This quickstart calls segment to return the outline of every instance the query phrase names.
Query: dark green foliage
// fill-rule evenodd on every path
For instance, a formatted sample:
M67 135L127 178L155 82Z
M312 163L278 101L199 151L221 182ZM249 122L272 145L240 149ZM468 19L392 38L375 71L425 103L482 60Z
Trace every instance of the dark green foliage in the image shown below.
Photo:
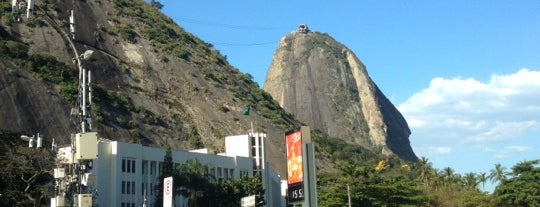
M0 40L0 57L19 58L24 58L28 57L28 46L22 43L15 41L10 40L4 41L5 40ZM7 39L9 37L6 35L2 35L2 39L3 38Z
M515 206L519 207L538 206L540 205L540 158L539 160L527 161L521 162L515 165L512 169L511 177L502 179L500 184L496 188L494 192L494 201L497 206Z
M26 21L26 25L29 27L42 27L46 25L44 21L43 20L39 18L32 17L30 18Z
M263 206L266 202L264 199L264 191L260 176L255 176L251 178L247 177L243 177L240 179L221 179L217 180L211 175L206 173L213 167L208 165L204 165L197 160L189 160L177 168L174 179L174 187L176 193L188 199L188 206L195 207L219 207L240 206L240 202L241 198L250 195L256 195L256 199L261 202L258 206Z
M122 39L131 43L136 43L137 41L137 34L134 29L134 27L130 24L123 24L125 25L120 25L116 27L116 29Z
M174 164L172 158L172 150L170 146L167 146L166 154L164 156L163 166L162 173L158 178L159 182L155 187L155 194L156 194L154 202L154 206L157 207L162 207L163 205L163 192L164 178L177 175L174 169ZM173 182L174 185L176 185L176 178Z
M33 55L28 56L28 46L25 44L11 40L11 36L4 30L0 28L0 36L2 40L0 40L0 57L11 60L20 65L26 70L32 72L36 78L55 84L59 84L60 86L59 94L72 105L75 105L78 91L76 75L74 70L64 63L57 60L54 56L44 53L33 54Z
M150 5L160 10L163 8L163 3L162 5L159 1L151 0L150 3Z
M39 53L34 55L30 56L24 67L28 70L33 72L39 78L48 82L59 84L63 82L72 80L75 76L73 70L63 63L56 60L56 58L48 54Z
M44 206L48 204L53 193L53 187L50 185L55 181L50 171L55 167L54 158L49 148L28 148L27 143L19 139L21 134L7 133L0 131L0 139L2 142L0 145L0 165L2 168L0 171L0 193L1 197L0 202L0 206Z
M164 23L159 23L159 24L152 26L154 27L149 27L143 30L142 31L143 35L151 40L153 40L163 44L167 44L171 43L171 40L179 37L177 33L171 26Z
M93 89L93 94L94 102L98 103L103 106L108 108L118 110L124 113L134 112L135 108L130 97L126 94L121 92L117 92L103 89L103 88L98 86L94 86Z
M191 146L196 149L203 148L204 146L200 138L200 136L196 127L192 125L191 130L189 137L189 141Z
M60 89L59 94L63 97L73 106L76 104L78 95L78 83L75 81L70 81L68 82L64 82L60 83Z

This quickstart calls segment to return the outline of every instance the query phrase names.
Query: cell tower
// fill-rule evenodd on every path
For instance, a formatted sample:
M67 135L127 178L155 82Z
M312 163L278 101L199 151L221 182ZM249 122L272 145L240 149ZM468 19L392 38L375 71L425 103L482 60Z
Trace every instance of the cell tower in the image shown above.
M90 114L91 98L91 89L90 85L91 79L91 72L83 67L83 61L89 60L94 52L92 50L88 50L79 55L79 54L70 38L69 41L75 56L73 60L79 70L78 107L72 110L72 115L75 115L80 124L79 132L70 136L71 140L71 145L66 147L59 148L57 154L57 168L54 169L55 187L55 197L51 199L51 207L77 206L78 207L92 207L92 188L96 175L91 172L93 165L93 161L98 157L98 141L96 132L91 132L92 128L92 122ZM75 40L75 10L70 10L70 33Z

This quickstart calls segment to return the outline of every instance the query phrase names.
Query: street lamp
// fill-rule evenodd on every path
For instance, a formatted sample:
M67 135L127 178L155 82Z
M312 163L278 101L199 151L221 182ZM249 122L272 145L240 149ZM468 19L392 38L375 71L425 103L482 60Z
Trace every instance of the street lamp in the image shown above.
M37 135L37 139L36 141L35 135L29 136L25 135L21 135L21 137L20 137L23 141L27 141L29 144L29 148L33 148L34 146L34 142L37 141L36 146L36 148L41 148L42 146L42 139L39 135L39 132Z
M91 130L91 119L87 115L87 97L88 99L88 103L92 104L91 103L91 90L89 85L91 81L91 75L90 71L86 72L86 69L82 65L82 60L89 60L95 52L92 50L87 50L82 54L77 56L77 63L79 71L79 82L80 84L79 89L83 88L82 89L82 99L79 107L79 114L81 115L80 119L81 123L81 132L84 133L86 132L86 125L88 124ZM87 93L88 90L88 95Z

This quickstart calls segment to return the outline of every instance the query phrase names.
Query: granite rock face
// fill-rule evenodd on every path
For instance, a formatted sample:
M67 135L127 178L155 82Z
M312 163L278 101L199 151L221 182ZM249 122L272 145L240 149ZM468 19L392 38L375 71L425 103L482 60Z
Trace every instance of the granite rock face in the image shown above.
M412 149L409 140L410 130L407 123L401 114L379 89L369 76L363 63L347 48L326 34L305 31L292 33L282 38L274 55L273 60L266 77L264 88L284 109L293 114L300 120L314 128L352 143L356 143L387 155L393 154L405 160L416 161L417 158Z

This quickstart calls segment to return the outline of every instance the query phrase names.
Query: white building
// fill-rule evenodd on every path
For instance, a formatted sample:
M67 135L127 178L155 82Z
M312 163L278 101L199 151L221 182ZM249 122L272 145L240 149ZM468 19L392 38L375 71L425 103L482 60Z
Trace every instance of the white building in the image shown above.
M285 199L281 192L280 176L274 171L266 160L266 147L265 149L266 134L262 133L248 133L250 134L225 137L225 144L226 154L229 156L239 156L252 158L253 162L253 174L261 174L263 186L265 190L265 197L267 202L266 206L285 206Z
M139 144L133 144L114 141L101 141L98 145L98 159L94 161L93 173L97 175L94 186L97 191L96 203L100 206L136 207L142 206L146 198L146 206L153 207L155 186L159 184L158 178L161 173L162 165L166 150L161 148L146 147ZM261 172L267 206L285 206L285 201L281 194L280 178L266 161L264 142L266 135L261 133L253 133L251 134L226 137L226 152L222 154L208 154L204 149L190 152L184 151L172 151L173 162L178 165L190 160L196 159L204 165L208 164L212 167L208 172L217 178L227 179L232 178L238 179L242 176L251 176ZM184 206L187 201L178 195L175 200L175 206Z

